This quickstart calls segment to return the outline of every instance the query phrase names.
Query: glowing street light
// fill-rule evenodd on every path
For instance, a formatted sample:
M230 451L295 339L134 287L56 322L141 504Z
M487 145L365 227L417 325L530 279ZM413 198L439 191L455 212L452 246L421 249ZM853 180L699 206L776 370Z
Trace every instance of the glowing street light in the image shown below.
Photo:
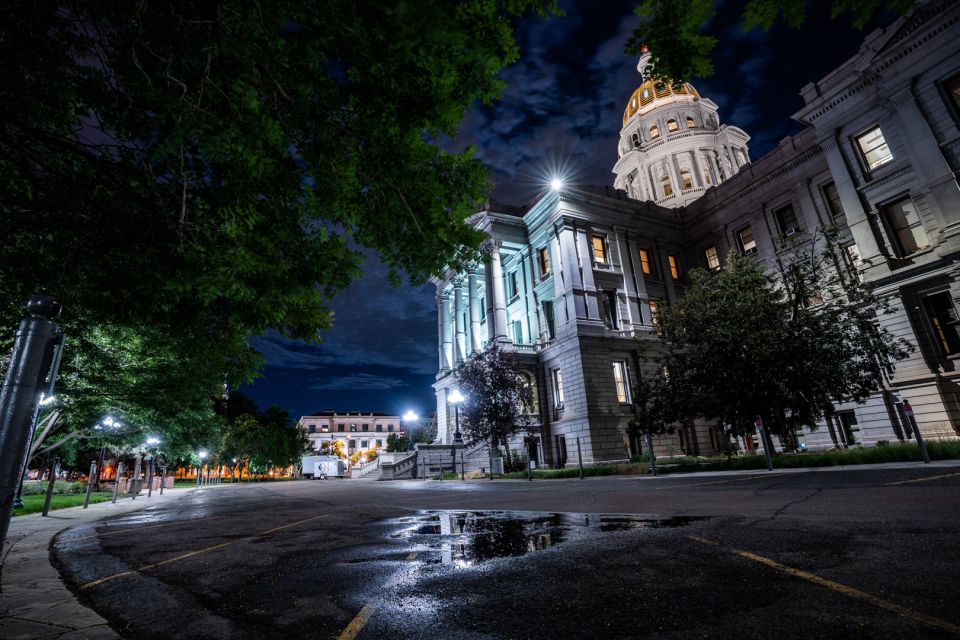
M454 444L462 444L463 441L459 426L459 405L466 400L458 388L454 388L449 394L447 399L449 403L453 404L455 408L455 421Z
M402 420L408 422L412 422L418 420L419 416L411 410L409 410L402 416Z
M154 446L160 443L161 442L160 438L154 437L152 436L147 438L146 443L149 446Z
M550 182L551 189L555 191L559 191L564 185L564 181L560 178L553 178Z
M39 405L42 406L46 406L56 401L56 395L46 396L42 393L41 398Z
M203 472L203 460L207 459L208 453L206 450L200 450L197 454L201 461L200 465L198 465L197 474L197 484L198 488L201 485Z

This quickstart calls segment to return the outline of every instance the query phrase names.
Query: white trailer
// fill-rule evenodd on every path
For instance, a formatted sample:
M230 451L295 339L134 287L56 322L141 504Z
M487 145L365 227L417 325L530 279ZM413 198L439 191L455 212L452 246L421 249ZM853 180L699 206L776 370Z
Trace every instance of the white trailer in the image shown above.
M347 475L347 465L345 461L333 455L320 455L318 456L307 456L302 459L302 472L305 477L317 479L326 479L332 477L343 477Z

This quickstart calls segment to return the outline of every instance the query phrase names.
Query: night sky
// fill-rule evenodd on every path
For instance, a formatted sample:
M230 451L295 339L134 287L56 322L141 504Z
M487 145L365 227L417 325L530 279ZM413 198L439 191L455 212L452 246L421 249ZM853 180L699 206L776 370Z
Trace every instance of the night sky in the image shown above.
M635 56L624 54L624 45L640 21L632 14L633 2L585 0L560 2L567 16L544 21L532 17L519 23L520 60L501 74L507 83L502 99L491 107L474 106L464 118L458 136L447 144L451 150L474 144L496 181L491 198L520 205L535 199L551 176L560 173L571 183L610 185L626 99L640 83ZM263 407L276 403L288 409L294 419L317 410L372 411L401 414L409 408L424 417L436 409L431 385L438 367L435 288L430 284L393 289L386 280L386 270L373 253L368 253L364 276L331 303L336 315L334 328L323 335L323 345L315 346L269 334L250 340L266 359L262 379L241 388ZM829 20L826 14L812 14L800 32L779 25L768 32L742 33L736 12L727 12L719 1L718 14L710 27L720 40L714 55L715 75L691 80L700 93L718 104L721 123L738 126L752 136L749 146L753 161L774 148L779 140L801 130L789 117L803 105L798 91L805 83L819 79L857 52L865 33L851 28L847 19ZM890 21L892 16L882 16L877 24Z

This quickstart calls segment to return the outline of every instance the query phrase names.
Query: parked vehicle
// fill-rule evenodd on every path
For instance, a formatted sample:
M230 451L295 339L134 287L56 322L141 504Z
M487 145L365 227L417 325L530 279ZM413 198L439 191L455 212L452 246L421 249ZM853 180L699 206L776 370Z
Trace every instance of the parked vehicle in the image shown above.
M343 477L347 475L348 470L346 461L332 455L319 455L317 456L307 456L302 459L302 473L304 477L316 479L325 479L333 477Z

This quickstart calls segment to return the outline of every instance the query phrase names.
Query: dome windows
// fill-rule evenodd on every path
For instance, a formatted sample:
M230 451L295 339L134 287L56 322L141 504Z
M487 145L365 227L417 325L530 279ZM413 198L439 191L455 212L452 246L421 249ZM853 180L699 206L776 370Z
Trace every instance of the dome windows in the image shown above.
M640 140L639 134L635 133L631 136L633 147L639 147L641 143Z
M652 139L654 139L659 138L660 134L660 131L658 126L656 125L652 125L649 130L651 140Z
M669 119L667 122L667 128L668 132L676 132L679 128L677 121L674 119Z
M693 187L693 183L691 171L685 168L680 170L680 177L681 189L684 190L690 189Z
M686 116L686 125L688 129L690 129L695 127L695 123L693 118L689 116Z

